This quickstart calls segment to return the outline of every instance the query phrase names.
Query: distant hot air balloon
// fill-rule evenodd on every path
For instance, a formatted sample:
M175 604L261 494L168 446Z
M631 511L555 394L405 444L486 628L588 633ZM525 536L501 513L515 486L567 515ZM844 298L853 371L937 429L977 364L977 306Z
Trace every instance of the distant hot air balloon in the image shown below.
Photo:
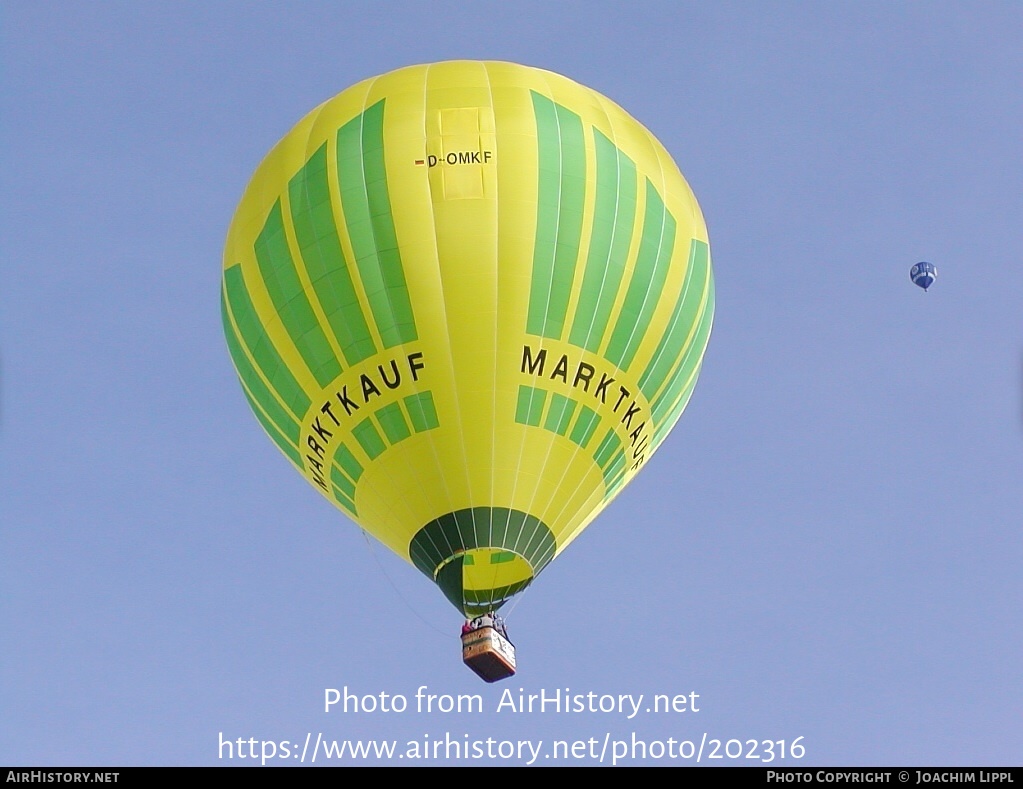
M269 437L315 488L377 539L425 573L466 617L485 616L522 590L578 535L650 459L684 410L696 383L712 323L714 294L706 228L696 200L668 153L649 132L610 100L558 74L510 63L458 61L408 67L357 84L316 108L279 142L258 168L233 218L225 248L222 296L223 327L245 396Z
M910 270L910 277L914 284L922 288L926 291L932 285L936 278L936 267L932 264L928 262L920 262L913 265Z

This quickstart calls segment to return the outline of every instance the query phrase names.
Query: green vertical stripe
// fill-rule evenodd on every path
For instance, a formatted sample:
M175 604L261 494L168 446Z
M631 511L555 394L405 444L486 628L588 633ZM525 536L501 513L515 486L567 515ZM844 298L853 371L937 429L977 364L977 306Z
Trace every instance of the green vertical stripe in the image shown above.
M375 415L383 430L389 444L393 445L409 437L411 432L404 415L398 402L394 402L377 410Z
M569 341L592 352L597 352L605 334L612 308L622 280L635 222L637 178L635 164L600 132L594 129L597 184L589 250L583 279Z
M520 385L518 392L518 396L515 422L539 427L539 425L546 398L546 391L531 387Z
M604 438L599 445L594 455L595 461L601 468L605 467L615 452L621 449L622 442L613 428L609 429Z
M439 422L431 392L427 391L421 393L413 394L403 399L415 432L421 432L439 427Z
M372 461L377 457L387 448L369 417L368 417L352 428L352 433L362 448Z
M316 296L348 364L353 365L376 352L339 240L332 210L327 170L327 147L325 142L290 181L289 190L291 216L302 258Z
M647 179L645 215L641 239L634 270L619 317L604 356L622 370L627 370L648 328L666 278L674 243L676 226L675 220L667 211L662 200L651 182Z
M648 401L652 401L677 360L677 351L684 348L690 333L696 331L696 319L705 302L708 280L710 276L708 245L694 238L691 243L687 272L682 291L666 331L657 348L650 363L640 379L640 387Z
M344 444L339 444L334 453L333 461L354 481L357 482L361 476L363 468L354 455Z
M240 265L235 265L225 270L224 279L227 304L245 344L270 386L290 409L293 414L301 418L310 407L310 400L291 373L270 340L254 308L243 278Z
M619 449L612 457L608 463L603 469L603 475L605 482L605 486L609 487L620 473L624 473L625 465L625 453L623 449Z
M277 427L266 415L263 410L243 384L243 392L249 404L257 419L270 437L286 456L299 468L303 468L302 459L295 445L290 442L280 431Z
M332 490L334 495L334 499L347 511L354 516L358 514L356 508L354 500L338 487L336 485L332 485Z
M688 404L694 390L699 374L700 368L699 365L675 403L667 412L663 420L658 424L653 436L649 452L656 450L678 419Z
M609 478L605 475L605 489L604 500L608 499L622 487L625 479L626 468L623 464L613 477Z
M563 436L566 432L577 404L576 402L558 393L553 393L550 407L544 425L545 429Z
M570 440L581 447L585 448L593 434L599 422L599 415L595 411L584 405L581 410L570 435Z
M340 374L341 368L312 309L300 280L286 240L280 199L274 205L254 245L255 253L259 268L276 311L304 362L321 386L325 386Z
M383 131L384 100L382 100L340 128L338 133L336 151L342 204L357 266L377 328L385 348L417 339L417 332L397 242L388 191L384 158Z
M624 473L616 479L616 480L606 487L604 498L605 502L620 490L624 481Z
M530 298L526 329L528 333L558 339L562 336L578 256L583 217L586 180L586 161L582 122L578 115L533 91L532 96L537 130L539 166L537 222Z
M241 345L233 327L230 322L226 298L222 290L221 308L226 340L237 372L250 398L259 404L260 408L277 429L281 433L294 445L298 444L300 432L299 423L287 412L267 386L258 372L253 366Z
M336 465L332 465L330 472L331 479L334 485L342 490L349 498L354 499L356 487L353 481L339 469Z
M713 321L714 306L713 302L714 296L713 279L707 281L707 294L704 300L704 309L692 341L681 358L663 390L651 404L651 414L656 424L660 425L662 420L676 402L682 389L686 386L693 374L700 366Z

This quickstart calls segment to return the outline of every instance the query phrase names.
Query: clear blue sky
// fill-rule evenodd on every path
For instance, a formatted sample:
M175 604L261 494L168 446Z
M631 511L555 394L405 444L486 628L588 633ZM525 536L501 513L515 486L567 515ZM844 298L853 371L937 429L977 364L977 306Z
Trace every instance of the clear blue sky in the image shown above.
M494 2L452 3L62 3L2 3L0 306L0 765L231 765L218 740L393 739L543 741L648 741L792 741L801 736L806 755L777 765L1020 765L1023 562L1023 268L1020 264L1023 218L1023 9L1013 2L720 3ZM521 669L513 681L487 687L460 664L457 613L419 573L367 538L298 476L261 431L245 403L222 338L218 304L223 238L241 192L262 156L306 111L358 80L408 64L455 58L507 59L560 72L613 98L654 132L678 161L706 214L717 283L717 316L701 380L684 418L644 472L524 596L509 618ZM698 712L621 714L496 711L504 691L622 694L699 694ZM324 713L324 689L347 687L359 695L404 694L405 713ZM480 694L483 712L416 713L414 696L421 685L436 694ZM927 295L909 283L908 268L919 259L936 263L940 279ZM523 764L499 757L461 763Z

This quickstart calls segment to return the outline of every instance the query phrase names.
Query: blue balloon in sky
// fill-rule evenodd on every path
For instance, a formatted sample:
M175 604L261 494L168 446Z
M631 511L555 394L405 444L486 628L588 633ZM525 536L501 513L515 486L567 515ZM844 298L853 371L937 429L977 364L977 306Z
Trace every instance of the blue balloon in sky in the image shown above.
M935 281L937 272L935 266L928 262L919 262L912 266L910 270L910 277L914 284L922 288L926 291Z

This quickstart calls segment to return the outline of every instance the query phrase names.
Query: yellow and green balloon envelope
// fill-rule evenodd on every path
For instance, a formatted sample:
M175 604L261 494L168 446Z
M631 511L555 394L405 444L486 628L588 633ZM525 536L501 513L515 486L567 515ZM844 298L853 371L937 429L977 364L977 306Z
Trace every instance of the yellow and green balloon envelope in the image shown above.
M510 63L458 61L408 67L359 83L316 108L282 139L259 166L232 220L224 256L222 312L229 349L247 400L270 438L308 481L359 525L431 578L458 609L470 616L495 609L524 588L575 538L650 459L683 411L696 383L712 323L714 295L706 229L697 201L669 155L652 135L612 101L558 74Z

